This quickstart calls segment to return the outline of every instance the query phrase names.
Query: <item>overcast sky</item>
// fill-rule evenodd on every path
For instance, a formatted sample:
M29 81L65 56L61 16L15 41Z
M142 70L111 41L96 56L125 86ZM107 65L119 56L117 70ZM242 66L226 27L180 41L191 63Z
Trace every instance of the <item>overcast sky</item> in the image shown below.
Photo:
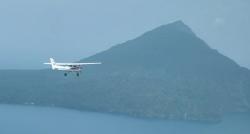
M61 0L0 0L0 69L37 69L46 67L42 63L48 61L49 56L61 61L76 61L83 58L106 49L112 46L134 38L149 30L168 23L178 20L182 20L193 29L195 33L209 44L213 48L218 50L223 54L233 59L242 66L250 68L250 2L246 0L152 0Z

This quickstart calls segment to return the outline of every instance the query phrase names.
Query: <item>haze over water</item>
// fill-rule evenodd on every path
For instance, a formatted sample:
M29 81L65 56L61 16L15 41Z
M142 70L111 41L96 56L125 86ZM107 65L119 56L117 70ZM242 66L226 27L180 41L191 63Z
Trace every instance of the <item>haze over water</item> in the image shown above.
M85 133L90 134L155 134L153 133L162 134L170 133L173 134L240 134L248 134L250 131L249 125L250 123L250 114L243 114L231 115L225 116L222 122L217 124L202 123L194 122L182 121L160 120L155 120L139 119L122 116L108 114L104 114L87 112L80 112L72 110L68 110L57 108L32 107L24 106L4 105L0 105L0 133L3 134L70 134L68 133L76 134L81 134Z

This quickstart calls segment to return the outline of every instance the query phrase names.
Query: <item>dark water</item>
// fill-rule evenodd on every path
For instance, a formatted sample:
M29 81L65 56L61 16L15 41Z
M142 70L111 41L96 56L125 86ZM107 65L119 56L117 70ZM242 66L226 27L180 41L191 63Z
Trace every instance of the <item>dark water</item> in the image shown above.
M32 107L22 106L0 105L0 134L250 134L250 114L237 114L225 116L223 121L218 124L213 124L199 123L180 121L169 121L149 120L137 119L121 116L105 114L82 112L75 111L56 108L52 108Z

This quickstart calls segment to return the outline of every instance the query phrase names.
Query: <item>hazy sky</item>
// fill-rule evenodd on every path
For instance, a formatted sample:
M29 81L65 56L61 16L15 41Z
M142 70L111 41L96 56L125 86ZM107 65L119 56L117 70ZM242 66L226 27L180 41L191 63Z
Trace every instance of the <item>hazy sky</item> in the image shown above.
M225 55L233 59L241 65L250 68L250 1L246 0L151 0L107 0L103 1L99 0L5 0L7 1L0 0L0 69L8 69L13 68L30 69L44 68L43 62L47 61L49 57L53 57L61 61L75 61L99 52L119 43L132 39L153 28L178 20L182 20L193 29L196 34L208 43L211 47L216 49Z

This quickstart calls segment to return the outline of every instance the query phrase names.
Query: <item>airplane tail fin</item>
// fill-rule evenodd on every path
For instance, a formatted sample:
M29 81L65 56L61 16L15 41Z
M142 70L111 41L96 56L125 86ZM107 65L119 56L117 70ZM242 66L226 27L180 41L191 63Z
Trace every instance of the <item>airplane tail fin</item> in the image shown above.
M52 58L50 58L50 62L53 70L55 69L55 60Z
M48 63L43 63L46 64L51 65L51 66L53 70L57 67L55 67L56 65L56 63L54 59L52 58L50 58L50 62Z
M50 58L50 63L53 64L55 63L55 60L52 58Z

